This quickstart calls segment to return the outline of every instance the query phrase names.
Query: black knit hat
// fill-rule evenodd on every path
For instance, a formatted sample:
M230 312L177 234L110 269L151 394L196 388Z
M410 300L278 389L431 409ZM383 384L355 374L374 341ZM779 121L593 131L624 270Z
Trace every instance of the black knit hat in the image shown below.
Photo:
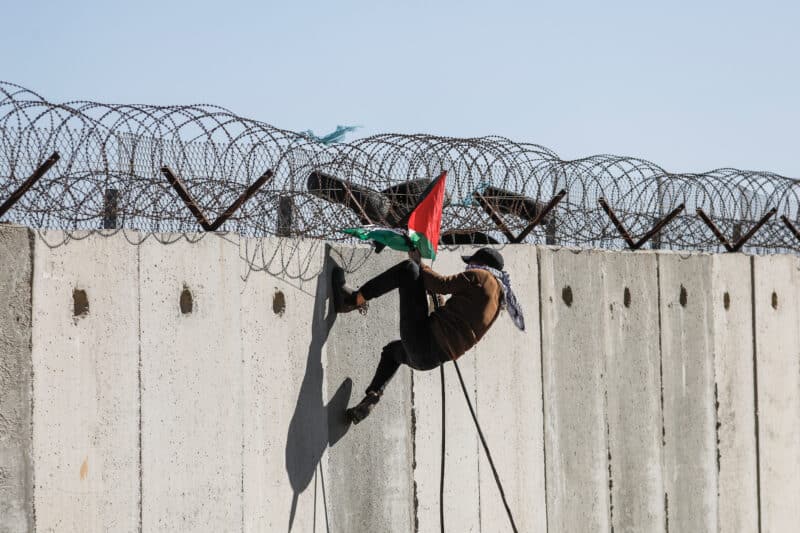
M463 255L462 260L466 263L479 263L499 270L503 270L504 264L503 256L493 248L485 247L480 249L471 256Z

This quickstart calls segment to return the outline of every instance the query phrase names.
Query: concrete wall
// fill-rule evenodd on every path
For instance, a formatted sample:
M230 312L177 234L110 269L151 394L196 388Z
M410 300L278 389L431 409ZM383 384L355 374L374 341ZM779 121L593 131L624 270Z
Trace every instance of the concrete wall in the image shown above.
M658 531L664 526L663 477L660 466L662 421L660 399L657 280L656 256L652 254L610 254L606 252L540 249L540 256L547 482L547 506L550 530L555 531Z
M372 416L359 426L346 425L342 412L361 398L385 343L397 337L397 295L373 301L367 314L335 315L329 300L330 268L338 262L356 286L404 256L310 241L233 239L219 236L131 245L121 236L89 235L51 249L63 236L0 225L0 432L0 531L439 531L442 393L440 373L399 370ZM502 251L526 316L527 330L520 333L505 315L459 364L520 531L785 531L800 521L800 327L800 261L795 257L587 251L507 245ZM511 530L489 464L484 456L453 365L444 365L446 423L444 510L446 531L504 531ZM453 273L463 268L456 252L443 250L434 268Z
M761 525L763 531L788 531L796 529L800 521L800 348L800 260L796 257L776 257L755 257L753 263L755 327L755 362L757 395L758 454L759 460ZM782 497L770 497L779 493Z
M139 390L137 376L139 365L139 316L138 249L121 239L106 239L95 235L76 241L73 245L51 249L40 239L34 244L33 311L33 443L36 485L35 490L36 526L39 531L136 531L139 523ZM85 294L89 309L78 308L81 303L81 294Z
M32 456L31 413L33 408L31 389L31 281L33 273L32 255L30 249L33 237L28 230L0 227L0 322L0 533L32 530L34 517L33 500L34 470Z
M718 488L718 524L720 532L757 531L759 522L757 458L756 411L754 386L753 319L753 295L751 257L736 255L717 255L712 258L712 290L711 302L716 401Z

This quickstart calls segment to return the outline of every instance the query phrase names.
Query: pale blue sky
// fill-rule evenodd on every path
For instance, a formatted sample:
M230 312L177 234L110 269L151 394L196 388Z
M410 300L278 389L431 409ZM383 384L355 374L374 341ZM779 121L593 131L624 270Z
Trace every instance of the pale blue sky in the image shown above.
M726 166L773 171L800 178L798 85L800 77L800 2L609 2L409 1L275 2L67 1L0 0L0 79L26 86L54 101L88 99L118 103L212 103L283 128L329 133L338 124L363 124L357 136L383 132L423 132L455 136L499 135L547 146L567 159L604 152L645 157L673 171L701 171Z

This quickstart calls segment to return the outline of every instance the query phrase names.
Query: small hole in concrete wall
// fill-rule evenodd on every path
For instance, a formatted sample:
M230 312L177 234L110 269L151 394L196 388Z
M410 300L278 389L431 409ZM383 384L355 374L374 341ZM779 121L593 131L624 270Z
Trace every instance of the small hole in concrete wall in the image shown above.
M682 307L686 307L687 303L687 292L684 286L682 285L681 284L680 289L679 302Z
M624 290L623 301L624 305L626 308L630 307L631 299L631 295L630 291L628 287L625 287Z
M284 293L277 289L273 296L273 300L272 307L275 314L279 316L283 316L286 308L286 301Z
M730 297L728 292L726 291L723 296L723 304L725 309L728 310L730 307Z
M191 292L185 284L180 296L180 309L183 314L191 314L193 311L193 296Z
M89 311L89 306L88 297L86 291L81 289L73 289L73 316L78 317L87 315Z
M569 307L571 306L573 301L573 297L572 290L570 286L567 286L562 289L562 298L565 304Z
M773 292L771 296L771 304L774 310L778 308L778 297L776 292Z

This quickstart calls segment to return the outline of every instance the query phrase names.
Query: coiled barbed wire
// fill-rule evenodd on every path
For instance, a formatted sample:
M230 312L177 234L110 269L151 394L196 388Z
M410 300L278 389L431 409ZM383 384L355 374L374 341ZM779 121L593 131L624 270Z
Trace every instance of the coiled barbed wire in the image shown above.
M541 145L514 142L502 137L451 138L428 135L383 134L327 147L301 134L242 117L220 107L204 105L177 106L111 105L92 102L51 103L31 90L0 81L0 203L11 194L55 151L62 157L5 215L2 220L40 229L83 230L132 230L157 235L201 232L198 222L161 173L168 166L183 182L209 220L215 219L258 178L270 170L273 175L218 229L252 237L275 235L341 240L348 238L338 230L370 222L392 224L412 204L424 185L445 169L448 173L447 197L442 226L444 234L466 236L476 242L506 242L497 224L476 201L476 191L505 205L504 222L511 231L520 232L531 220L533 213L562 189L568 194L525 241L591 247L621 248L625 243L598 201L602 196L631 234L642 235L678 205L686 208L653 239L653 248L720 251L720 241L695 212L701 208L732 241L746 232L772 208L778 212L750 239L745 249L752 252L800 251L800 242L779 219L780 215L797 224L800 207L798 180L771 173L724 168L698 174L673 174L646 160L604 154L568 161ZM111 196L114 222L108 225Z

